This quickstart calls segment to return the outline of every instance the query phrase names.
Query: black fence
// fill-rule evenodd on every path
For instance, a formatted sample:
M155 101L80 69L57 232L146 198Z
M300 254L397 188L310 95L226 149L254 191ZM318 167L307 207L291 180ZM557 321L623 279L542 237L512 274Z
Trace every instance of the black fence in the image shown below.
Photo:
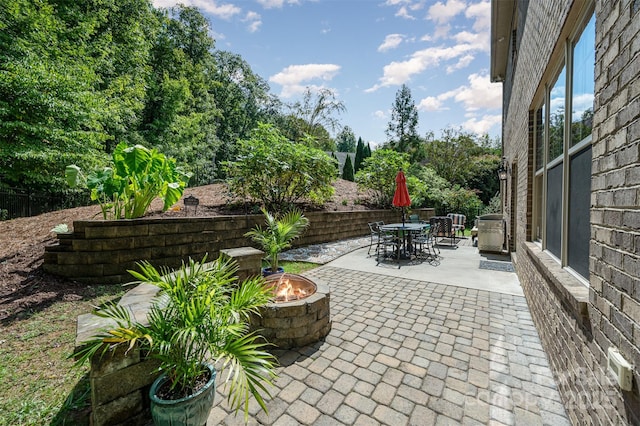
M47 194L34 192L22 189L12 188L0 190L0 220L6 220L21 217L28 217L47 212L92 204L88 194L79 192L51 193Z

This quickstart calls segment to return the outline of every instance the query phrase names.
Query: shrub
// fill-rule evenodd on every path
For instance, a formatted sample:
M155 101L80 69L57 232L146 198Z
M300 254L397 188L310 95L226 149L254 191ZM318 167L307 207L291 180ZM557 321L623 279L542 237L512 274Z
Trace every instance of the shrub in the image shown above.
M387 149L380 149L373 152L371 157L365 159L363 163L363 168L355 175L355 180L360 187L371 192L373 201L381 207L390 207L392 202L396 184L395 179L398 172L401 169L407 170L409 167L408 154L400 153Z
M236 161L230 161L225 164L229 178L228 183L232 192L241 197L250 197L264 204L268 210L275 211L305 200L313 202L321 205L333 195L332 183L335 178L335 163L324 151L288 141L275 126L261 123L248 140L239 140L239 155Z

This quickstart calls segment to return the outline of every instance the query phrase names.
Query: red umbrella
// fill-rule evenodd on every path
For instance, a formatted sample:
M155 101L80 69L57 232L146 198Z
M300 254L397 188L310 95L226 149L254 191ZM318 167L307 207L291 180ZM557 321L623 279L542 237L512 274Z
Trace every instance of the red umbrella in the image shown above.
M411 205L411 201L406 183L406 177L401 169L396 176L396 188L393 200L393 206L402 208L402 220L404 225L404 207L407 207Z

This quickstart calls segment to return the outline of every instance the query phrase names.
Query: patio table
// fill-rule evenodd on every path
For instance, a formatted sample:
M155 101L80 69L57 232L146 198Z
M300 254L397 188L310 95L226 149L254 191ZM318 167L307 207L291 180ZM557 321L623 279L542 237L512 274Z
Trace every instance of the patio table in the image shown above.
M394 223L382 225L378 228L382 231L391 232L395 232L397 237L402 240L403 244L402 250L398 249L397 256L398 266L400 266L400 258L410 259L413 250L412 243L412 237L414 233L422 232L422 230L429 227L430 223L413 223L409 222L407 223Z

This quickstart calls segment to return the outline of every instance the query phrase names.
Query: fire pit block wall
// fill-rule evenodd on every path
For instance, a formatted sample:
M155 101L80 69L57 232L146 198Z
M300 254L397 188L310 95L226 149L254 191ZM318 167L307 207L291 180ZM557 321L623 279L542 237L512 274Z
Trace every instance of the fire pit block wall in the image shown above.
M331 330L330 307L330 293L328 285L316 282L317 290L314 294L303 299L289 302L271 303L261 310L262 317L254 316L252 320L252 329L258 329L265 339L280 349L288 349L305 346L318 341L327 336Z

